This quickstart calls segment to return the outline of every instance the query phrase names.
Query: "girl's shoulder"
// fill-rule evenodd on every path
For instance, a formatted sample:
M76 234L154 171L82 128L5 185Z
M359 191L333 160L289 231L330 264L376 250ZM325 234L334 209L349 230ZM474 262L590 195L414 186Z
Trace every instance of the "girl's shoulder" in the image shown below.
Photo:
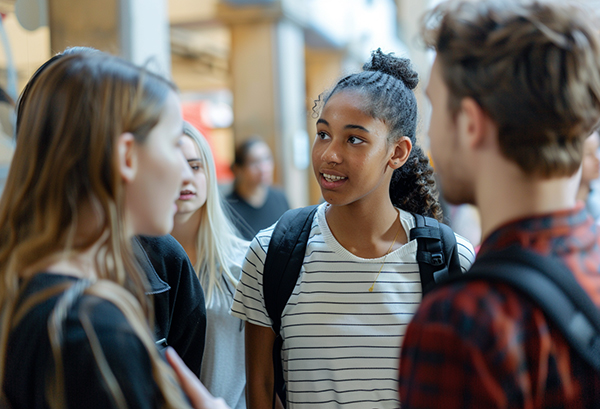
M59 319L53 323L67 331L81 327L83 321L92 325L95 330L106 332L120 332L130 327L125 315L117 305L110 301L110 296L106 298L98 294L115 294L126 293L132 297L126 290L117 284L107 280L90 281L67 275L48 273L39 273L29 281L23 291L18 303L17 310L24 308L19 315L26 321L28 317L36 321L41 318L51 319L53 314ZM87 289L95 286L100 287L99 291L87 292Z
M282 228L289 229L290 226L283 227L280 223L281 218L272 225L259 231L255 236L250 245L253 248L261 247L266 252L270 244L271 238L275 229ZM314 215L311 226L311 231L309 237L309 242L314 239L315 235L321 234L320 223L321 218L320 215L324 215L324 210L326 206L326 203L320 204ZM304 223L304 220L298 220L303 223Z
M52 373L54 365L48 357L53 355L51 341L60 342L64 381L69 386L66 399L75 407L99 408L111 407L112 393L105 386L104 376L108 373L112 375L121 389L129 406L144 407L159 398L159 389L147 386L154 385L150 355L123 311L107 297L96 295L96 290L111 292L119 285L101 280L92 283L71 277L54 274L41 273L31 280L24 291L21 305L28 309L10 335L9 344L13 353L7 357L6 366L9 373ZM34 380L20 378L15 380L15 389L8 392L16 401L27 401L32 395L42 399L46 386L42 377ZM31 306L30 302L38 297L43 300ZM120 297L118 290L114 297ZM85 292L89 288L93 294Z
M141 342L123 311L107 298L84 292L94 284L104 285L104 280L94 282L63 275L48 273L39 273L27 285L17 306L17 315L19 319L10 335L10 342L25 345L37 345L40 350L50 351L50 340L47 333L58 334L64 354L76 355L93 363L92 348L97 346L101 348L107 360L111 361L115 354L124 351L123 355L116 360L133 356L132 350L143 350ZM118 285L111 282L103 290L112 291ZM33 365L37 352L31 350ZM17 350L23 352L23 347Z
M241 266L247 253L250 246L251 242L237 237L232 241L232 245L230 251L231 259L238 267Z
M474 262L476 253L474 247L468 239L454 232L453 231L456 241L456 247L458 252L461 268L463 272L468 270ZM401 221L406 231L407 234L410 238L410 230L416 227L416 223L415 216L411 213L401 209L398 209L400 214Z

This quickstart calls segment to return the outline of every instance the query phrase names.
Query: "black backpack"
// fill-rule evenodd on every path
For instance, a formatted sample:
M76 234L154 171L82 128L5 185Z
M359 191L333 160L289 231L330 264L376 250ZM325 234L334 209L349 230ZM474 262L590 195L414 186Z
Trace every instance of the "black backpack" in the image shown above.
M282 403L286 406L286 396L281 359L281 350L283 341L280 334L281 316L297 282L304 258L314 216L318 205L288 210L278 221L272 234L263 270L263 284L265 307L273 323L273 329L277 336L273 345L274 388L273 405L275 405L275 394L279 395ZM416 225L410 232L410 240L416 239L418 244L417 255L422 286L424 293L430 291L434 285L455 275L461 275L460 263L455 235L448 226L438 223L435 219L414 214Z
M478 258L467 274L450 279L442 285L479 280L490 282L500 282L506 284L534 302L544 313L547 319L559 329L567 342L587 363L600 373L600 311L576 280L571 271L559 260L554 257L545 257L516 245L514 245L500 251L488 253Z

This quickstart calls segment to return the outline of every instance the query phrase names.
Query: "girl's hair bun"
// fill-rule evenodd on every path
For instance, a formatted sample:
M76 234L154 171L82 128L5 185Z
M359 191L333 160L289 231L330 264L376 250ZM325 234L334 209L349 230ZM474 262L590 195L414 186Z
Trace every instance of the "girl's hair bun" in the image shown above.
M418 76L417 72L413 70L412 65L409 59L396 57L392 53L388 54L383 53L379 47L377 50L372 52L371 57L372 55L371 61L364 64L363 69L365 71L378 71L392 76L402 81L409 89L413 90L418 85Z

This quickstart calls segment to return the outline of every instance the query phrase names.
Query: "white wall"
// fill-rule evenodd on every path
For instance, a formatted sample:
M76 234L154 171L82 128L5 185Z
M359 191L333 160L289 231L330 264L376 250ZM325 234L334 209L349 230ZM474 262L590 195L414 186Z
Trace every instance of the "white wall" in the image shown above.
M121 0L122 13L121 26L122 56L139 65L146 65L151 70L165 76L170 77L171 68L168 6L166 0Z

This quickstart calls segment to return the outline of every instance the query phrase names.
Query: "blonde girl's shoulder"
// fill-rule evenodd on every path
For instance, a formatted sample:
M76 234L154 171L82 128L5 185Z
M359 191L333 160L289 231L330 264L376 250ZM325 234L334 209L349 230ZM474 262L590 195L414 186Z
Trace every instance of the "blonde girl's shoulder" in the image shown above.
M247 252L248 252L251 242L240 238L236 238L233 242L232 251L232 258L240 268L244 261Z

